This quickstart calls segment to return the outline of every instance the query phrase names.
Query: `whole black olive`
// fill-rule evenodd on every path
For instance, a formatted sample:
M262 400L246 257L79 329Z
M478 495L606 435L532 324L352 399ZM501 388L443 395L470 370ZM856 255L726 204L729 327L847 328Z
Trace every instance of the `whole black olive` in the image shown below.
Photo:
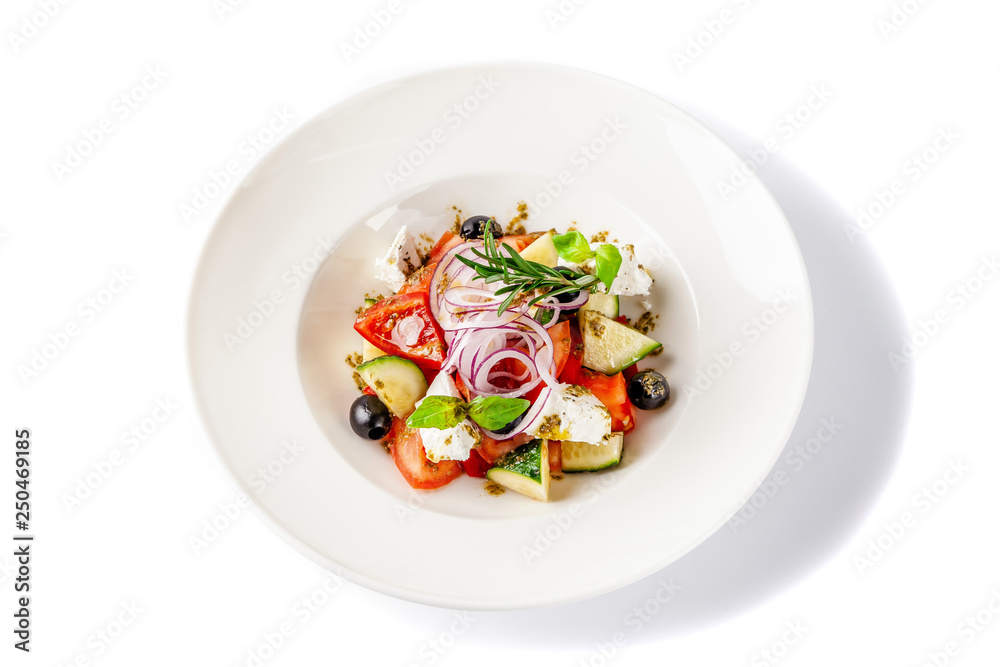
M670 392L668 383L663 375L653 370L645 370L638 372L627 384L627 395L634 406L643 410L649 410L661 407L669 398Z
M488 226L491 231L494 238L499 238L503 236L503 231L499 224L490 216L472 216L463 222L460 231L460 236L466 240L483 239L485 236L485 232Z
M389 431L392 425L392 416L389 410L381 400L375 396L364 394L354 401L350 409L350 424L356 434L366 439L375 440L382 439Z

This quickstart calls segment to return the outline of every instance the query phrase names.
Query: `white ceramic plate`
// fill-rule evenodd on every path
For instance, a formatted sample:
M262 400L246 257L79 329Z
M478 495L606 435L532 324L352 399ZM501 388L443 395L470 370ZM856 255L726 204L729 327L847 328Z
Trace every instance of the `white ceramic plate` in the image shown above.
M716 186L740 160L719 138L674 106L644 91L591 73L549 66L504 64L432 72L388 83L354 96L307 122L270 152L233 193L206 246L193 286L189 323L190 369L204 422L226 466L277 532L314 561L372 589L417 602L468 609L512 609L567 602L613 590L667 566L719 528L755 490L775 462L795 421L807 385L812 353L812 311L806 272L783 213L754 176L724 203ZM632 243L656 279L652 300L660 319L654 334L666 351L647 363L668 375L675 396L664 410L640 413L621 467L604 473L571 475L553 484L551 503L539 503L510 492L494 497L484 491L482 480L463 477L437 492L412 492L378 444L358 439L348 426L348 407L357 394L344 358L361 347L351 324L365 292L386 290L373 277L373 266L402 224L435 238L454 221L456 213L512 216L518 201L530 203L529 230L576 225L586 233L609 229L612 237ZM292 439L302 451L282 452Z

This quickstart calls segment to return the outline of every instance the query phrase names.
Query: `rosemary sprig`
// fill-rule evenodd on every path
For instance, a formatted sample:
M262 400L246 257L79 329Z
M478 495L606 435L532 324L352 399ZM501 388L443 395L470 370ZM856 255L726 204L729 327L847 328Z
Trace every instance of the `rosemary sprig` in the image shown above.
M593 291L601 281L597 276L575 271L565 267L558 269L539 263L523 259L518 252L504 243L501 251L488 227L484 239L484 252L473 247L472 252L486 263L480 263L459 255L457 259L475 270L486 283L503 282L505 285L494 292L498 295L508 294L497 310L499 315L512 304L519 294L543 290L543 292L530 300L528 304L530 306L547 297L579 291Z

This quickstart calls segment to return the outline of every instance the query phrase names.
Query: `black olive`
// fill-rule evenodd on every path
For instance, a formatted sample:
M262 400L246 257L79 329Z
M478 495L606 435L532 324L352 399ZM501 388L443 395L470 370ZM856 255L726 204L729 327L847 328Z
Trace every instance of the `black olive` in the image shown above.
M634 406L643 410L649 410L661 407L669 398L670 392L668 383L663 375L653 370L645 370L638 372L627 384L627 395Z
M501 428L494 431L494 433L504 435L508 434L512 431L520 424L524 417L527 411L525 411L516 417Z
M392 416L389 410L381 400L375 396L365 394L356 399L350 407L350 424L356 434L366 439L375 440L382 439L389 431L392 425Z
M558 294L554 297L561 303L569 303L579 298L580 294L580 290ZM574 271L568 267L556 267L556 270L572 279L578 276L578 272ZM566 314L572 314L578 311L578 307L574 309L566 310L561 310L561 313Z
M503 236L503 231L499 224L491 217L487 216L474 216L469 218L462 224L460 232L461 237L467 240L480 239L484 238L487 225L491 231L494 238L499 238Z

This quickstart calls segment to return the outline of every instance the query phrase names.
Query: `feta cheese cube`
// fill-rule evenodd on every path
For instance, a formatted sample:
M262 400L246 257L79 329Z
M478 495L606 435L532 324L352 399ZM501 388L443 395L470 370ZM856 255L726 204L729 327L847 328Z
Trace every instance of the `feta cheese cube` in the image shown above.
M618 249L622 258L622 262L617 274L610 287L608 293L612 295L630 296L635 295L648 295L653 281L650 275L641 267L636 258L633 245L616 243L610 244Z
M635 256L634 246L630 244L609 243L618 249L621 256L622 262L608 292L611 295L629 296L636 295L648 295L653 281L651 277L645 269L641 267ZM559 266L566 266L585 273L596 274L596 263L594 259L588 259L578 265L560 259Z
M425 452L429 460L436 462L445 459L463 461L468 459L472 449L482 442L482 432L476 424L467 418L460 423L448 429L426 428L419 429ZM428 388L426 396L445 396L455 398L462 398L453 379L449 373L439 373ZM418 408L423 399L415 404Z
M414 239L404 225L398 232L384 258L376 259L376 277L381 280L395 293L403 286L407 277L420 267L422 262Z
M607 443L611 432L611 416L608 410L589 389L578 385L564 384L554 388L542 409L537 422L529 431L529 435L555 440L569 440L599 445Z

